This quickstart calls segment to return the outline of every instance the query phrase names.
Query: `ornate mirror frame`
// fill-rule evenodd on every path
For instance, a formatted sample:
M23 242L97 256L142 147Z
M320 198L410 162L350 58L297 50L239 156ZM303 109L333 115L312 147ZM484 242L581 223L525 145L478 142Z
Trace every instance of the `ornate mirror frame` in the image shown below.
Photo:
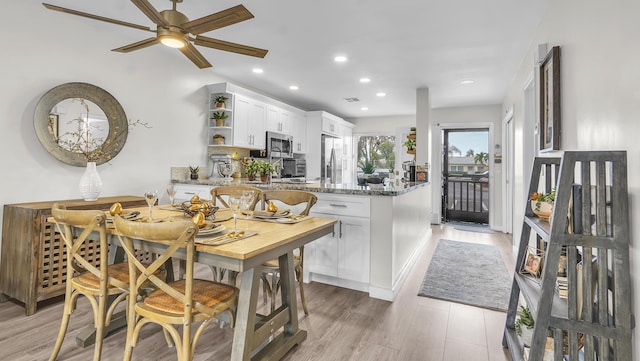
M59 103L67 99L82 98L90 101L99 106L106 116L109 124L109 134L103 143L112 145L104 149L106 156L96 160L96 164L102 164L108 161L119 153L125 144L128 134L128 120L122 107L116 99L108 92L92 84L77 82L61 84L53 88L44 94L36 106L34 116L34 126L37 137L45 149L58 160L70 165L85 167L87 162L83 154L70 151L60 146L56 138L49 130L49 116L53 108Z

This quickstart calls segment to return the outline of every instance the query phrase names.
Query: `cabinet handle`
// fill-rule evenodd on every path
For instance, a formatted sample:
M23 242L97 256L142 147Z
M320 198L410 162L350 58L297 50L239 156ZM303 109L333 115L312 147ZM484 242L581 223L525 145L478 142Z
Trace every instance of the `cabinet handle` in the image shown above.
M342 238L342 221L339 221L339 238Z
M184 193L190 195L194 195L197 193L195 192L189 192L185 191Z
M330 206L334 207L338 207L345 208L347 207L347 205L341 204L336 204L330 203Z

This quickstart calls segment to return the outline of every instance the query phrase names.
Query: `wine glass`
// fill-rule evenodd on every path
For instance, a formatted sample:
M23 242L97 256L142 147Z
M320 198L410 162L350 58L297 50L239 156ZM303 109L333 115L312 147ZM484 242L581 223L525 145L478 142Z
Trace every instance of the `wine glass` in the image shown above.
M233 213L234 223L234 232L238 233L237 232L237 221L238 211L241 205L242 201L241 197L230 196L229 199L229 205Z
M153 191L149 191L145 192L144 196L147 203L149 207L149 221L153 221L152 214L152 210L157 200L158 196L158 192L159 191L155 190Z
M245 211L246 219L250 219L252 217L253 211L251 207L254 201L254 191L250 190L244 190L242 196L242 209Z
M168 186L166 190L169 197L171 207L174 203L174 199L176 192L175 188L173 184L172 184Z

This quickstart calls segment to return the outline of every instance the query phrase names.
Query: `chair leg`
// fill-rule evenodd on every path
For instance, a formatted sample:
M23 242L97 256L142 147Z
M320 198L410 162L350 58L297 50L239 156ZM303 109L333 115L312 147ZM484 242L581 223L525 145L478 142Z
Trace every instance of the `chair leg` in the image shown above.
M267 303L268 298L271 298L271 294L272 290L270 288L269 282L267 278L265 273L261 273L261 279L263 283L263 304L266 305Z
M299 284L299 288L300 296L304 312L304 313L308 317L309 313L307 306L303 285L303 281L302 268L300 267L296 267L295 272L297 280Z
M65 300L62 319L55 346L49 359L49 361L53 361L56 360L60 350L65 337L69 322L71 313L73 310L71 295L68 292L65 296Z
M271 299L271 312L273 313L275 310L276 298L278 291L279 277L276 276L276 273L271 273L271 277L272 282L271 287L271 295L270 293Z

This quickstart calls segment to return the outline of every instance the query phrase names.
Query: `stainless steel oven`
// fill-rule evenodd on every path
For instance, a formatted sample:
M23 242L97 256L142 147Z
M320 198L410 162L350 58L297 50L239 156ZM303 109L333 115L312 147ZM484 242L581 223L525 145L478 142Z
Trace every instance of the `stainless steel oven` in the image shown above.
M286 178L302 177L306 177L306 159L283 159L283 169L282 176Z

